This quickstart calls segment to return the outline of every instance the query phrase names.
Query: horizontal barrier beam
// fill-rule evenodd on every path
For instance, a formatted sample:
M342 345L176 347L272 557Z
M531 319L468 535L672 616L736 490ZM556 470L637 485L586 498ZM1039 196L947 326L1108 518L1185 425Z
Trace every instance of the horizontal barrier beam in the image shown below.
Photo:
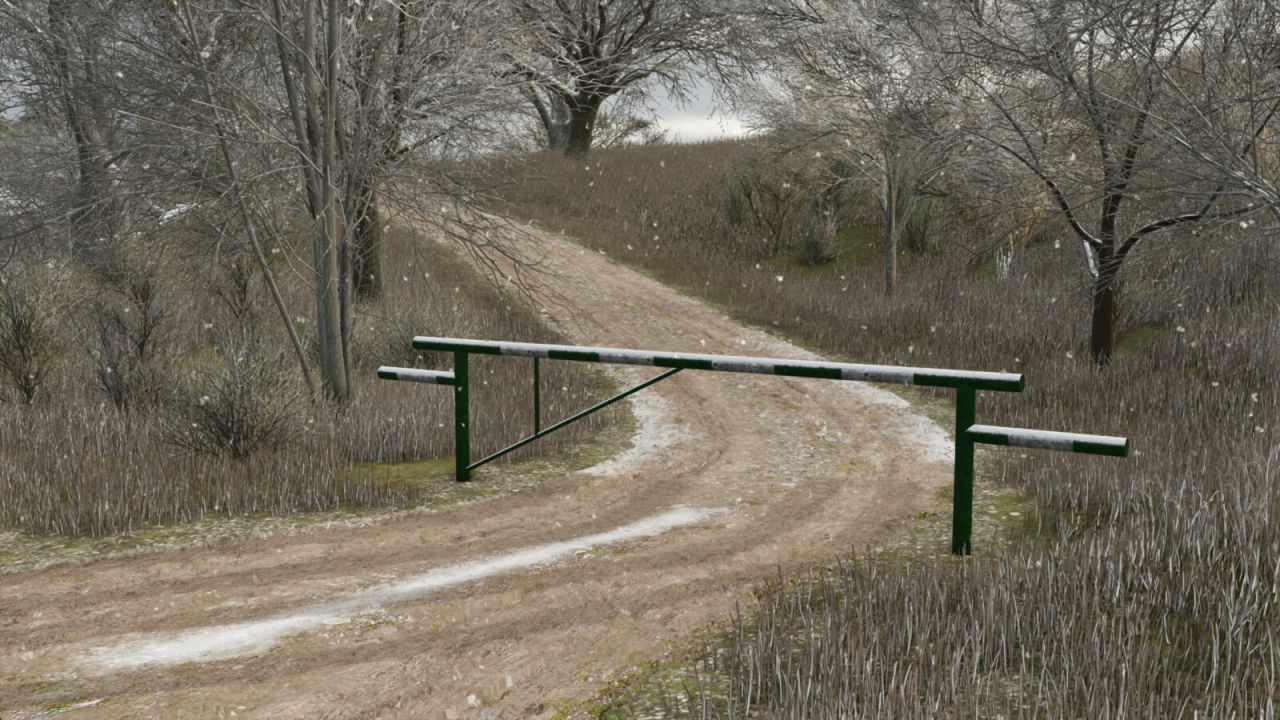
M966 440L987 444L1063 451L1076 453L1122 457L1127 457L1129 448L1127 438L1121 437L1027 429L975 424L970 426L964 433Z
M516 342L502 342L432 337L414 337L414 349L575 361L763 374L782 376L889 383L935 387L970 387L974 389L1020 392L1025 387L1022 374L794 360L687 353L678 353Z
M405 381L454 386L456 382L455 374L451 372L435 371L386 366L378 367L377 374L379 379Z

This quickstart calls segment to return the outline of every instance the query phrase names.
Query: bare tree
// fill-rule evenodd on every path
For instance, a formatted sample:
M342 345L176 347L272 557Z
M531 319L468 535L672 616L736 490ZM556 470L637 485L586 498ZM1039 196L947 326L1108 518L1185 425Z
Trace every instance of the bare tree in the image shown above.
M632 142L651 143L661 138L663 132L639 105L643 99L639 93L628 93L624 91L597 114L593 127L592 147L616 147ZM528 101L533 113L533 148L563 151L567 148L570 134L571 114L567 104L561 96L531 84L522 84L519 90Z
M58 215L69 218L73 227L72 241L82 256L110 246L108 240L122 231L123 198L117 188L118 165L130 154L118 96L121 63L119 47L111 41L111 31L127 3L108 0L6 0L0 4L0 27L9 35L11 55L7 58L6 71L18 79L9 85L26 114L40 117L68 138L74 157L70 170L72 192Z
M1206 77L1191 81L1206 53L1214 52L1213 21L1226 5L1216 0L1037 0L1026 2L995 2L970 6L954 49L975 61L966 86L991 112L972 132L1017 160L1046 189L1063 219L1082 244L1092 287L1091 355L1096 366L1109 364L1114 350L1118 278L1125 260L1139 243L1165 230L1246 214L1253 209L1240 201L1234 181L1205 163L1193 145L1178 140L1177 124L1160 120L1178 117L1193 85L1202 93L1223 77ZM1238 158L1253 141L1230 150ZM1205 108L1203 96L1193 100Z
M405 196L420 205L430 197L429 211L455 224L470 196L464 185L422 161L423 151L451 147L491 109L493 68L500 17L494 14L495 4L453 0L401 0L370 8L344 0L308 0L299 7L279 0L265 0L261 19L274 47L274 60L284 101L285 134L301 175L306 210L313 223L312 257L321 384L329 398L344 403L351 394L351 324L358 276L371 296L381 275L377 258L381 232L379 198L393 168L416 160ZM463 243L483 244L487 240L468 236L471 225L458 234Z
M352 273L356 295L365 299L380 294L382 275L380 253L383 221L380 207L380 187L396 166L415 156L416 151L459 138L483 124L485 116L496 110L498 75L493 69L504 22L492 2L461 2L457 0L399 0L370 6L352 14L348 69L352 91L348 119L339 126L341 152L358 157L359 172L349 173L343 195L346 218L355 223Z
M1224 191L1237 190L1261 204L1280 221L1280 149L1276 130L1280 122L1280 48L1275 40L1280 30L1280 5L1269 2L1229 2L1206 18L1204 35L1215 40L1196 49L1185 68L1170 68L1178 74L1166 74L1162 79L1181 102L1166 110L1171 115L1155 115L1152 122L1180 149L1195 156L1203 166L1215 171Z
M229 127L227 117L243 117L237 110L243 106L228 89L237 85L230 77L243 80L243 58L236 58L248 49L244 42L230 39L245 34L247 18L243 13L229 13L222 7L204 8L198 13L191 3L185 3L161 25L172 33L167 39L161 31L156 48L158 54L175 62L178 66L169 78L190 76L192 85L198 88L192 103L201 111L208 134L215 140L222 172L216 174L225 181L216 183L215 197L231 197L249 249L288 336L306 385L312 396L317 395L314 381L302 342L266 256L258 228L260 213L255 210L251 192L243 178L240 163L234 148L237 143ZM234 277L239 293L225 299L239 317L246 317L249 274L240 269ZM196 123L189 109L184 118L164 124L187 128Z
M766 16L786 19L786 31L776 35L773 72L759 89L756 103L764 128L786 146L828 156L829 185L863 177L877 187L884 251L884 290L891 297L896 290L898 248L905 227L923 199L938 192L934 185L952 163L959 138L948 75L939 71L938 57L927 50L936 20L928 6L882 0L839 2L823 0L780 0L764 5Z
M317 343L321 386L327 398L341 404L351 397L351 368L350 345L353 301L350 238L338 190L344 181L338 139L343 83L340 71L347 39L345 3L335 0L306 0L296 12L279 0L271 0L271 26L277 51L277 59L292 125L291 141L300 164L307 208L313 222L312 257Z
M23 404L31 405L45 382L56 360L58 348L55 327L63 308L56 283L27 267L8 268L10 260L6 259L4 267L0 267L0 374L4 383L18 394Z
M528 98L538 111L550 139L561 142L567 155L583 154L591 150L599 114L606 101L647 81L658 80L678 95L701 66L729 63L735 56L741 16L730 4L704 0L508 0L508 8L518 21L521 44L509 53L511 73L529 83Z

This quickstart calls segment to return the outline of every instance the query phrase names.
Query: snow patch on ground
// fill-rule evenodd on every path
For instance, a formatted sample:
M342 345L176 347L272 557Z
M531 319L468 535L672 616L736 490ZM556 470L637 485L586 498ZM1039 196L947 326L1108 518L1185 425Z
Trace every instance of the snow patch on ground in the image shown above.
M637 468L649 457L676 443L683 435L681 428L669 420L673 415L668 401L659 394L646 390L628 398L636 421L636 428L631 447L615 456L584 470L584 473L595 476L609 477L621 475L633 468ZM619 383L628 383L622 374L611 369L611 373Z
M79 660L90 669L111 671L141 667L222 660L265 652L284 638L443 589L506 572L554 562L591 548L654 536L676 528L694 524L725 511L720 509L679 507L612 530L538 546L486 559L434 569L414 577L348 594L311 607L261 620L192 629L173 633L142 633L126 636L115 644L95 647Z

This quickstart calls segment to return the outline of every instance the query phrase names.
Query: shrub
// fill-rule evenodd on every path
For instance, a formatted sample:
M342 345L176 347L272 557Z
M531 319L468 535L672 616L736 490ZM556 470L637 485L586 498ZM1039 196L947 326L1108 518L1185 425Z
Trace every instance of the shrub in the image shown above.
M130 276L121 275L106 292L102 293L90 314L90 338L85 344L98 385L117 409L127 410L139 404L155 400L159 391L156 368L152 368L152 360L165 333L170 312L159 296L157 271L151 265Z
M824 192L813 200L801 224L800 233L804 261L810 265L821 265L833 261L836 256L834 241L838 230L837 221L839 209L836 204L836 194L832 192Z
M303 396L289 358L283 355L269 356L258 343L240 341L224 343L217 348L217 360L212 367L195 371L181 386L178 401L162 433L162 438L170 444L196 453L229 456L242 459L263 450L276 449L290 442L298 432L297 412Z
M22 403L28 405L33 403L40 388L44 384L56 356L55 312L58 305L51 292L43 291L30 280L18 277L0 277L0 369L9 388L17 393Z
M258 321L256 296L257 276L252 266L252 260L247 253L237 253L221 263L217 273L210 281L210 292L220 308L226 313L236 328L245 329L254 328Z

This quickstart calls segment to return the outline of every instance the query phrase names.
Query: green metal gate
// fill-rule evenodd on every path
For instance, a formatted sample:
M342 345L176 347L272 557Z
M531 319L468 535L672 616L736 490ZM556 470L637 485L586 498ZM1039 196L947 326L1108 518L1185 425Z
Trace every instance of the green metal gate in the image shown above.
M972 512L974 472L974 446L978 443L1054 450L1085 454L1126 457L1129 449L1127 438L975 424L976 392L983 391L1021 392L1025 384L1022 374L776 359L706 354L642 351L626 349L429 337L414 337L413 348L454 354L454 372L387 367L378 368L378 378L454 386L455 426L455 479L469 481L471 471L673 375L685 369L952 388L956 393L952 534L952 554L971 554ZM534 434L477 461L471 462L468 358L473 354L533 358ZM664 372L544 429L541 424L541 394L540 363L541 359L663 367Z

